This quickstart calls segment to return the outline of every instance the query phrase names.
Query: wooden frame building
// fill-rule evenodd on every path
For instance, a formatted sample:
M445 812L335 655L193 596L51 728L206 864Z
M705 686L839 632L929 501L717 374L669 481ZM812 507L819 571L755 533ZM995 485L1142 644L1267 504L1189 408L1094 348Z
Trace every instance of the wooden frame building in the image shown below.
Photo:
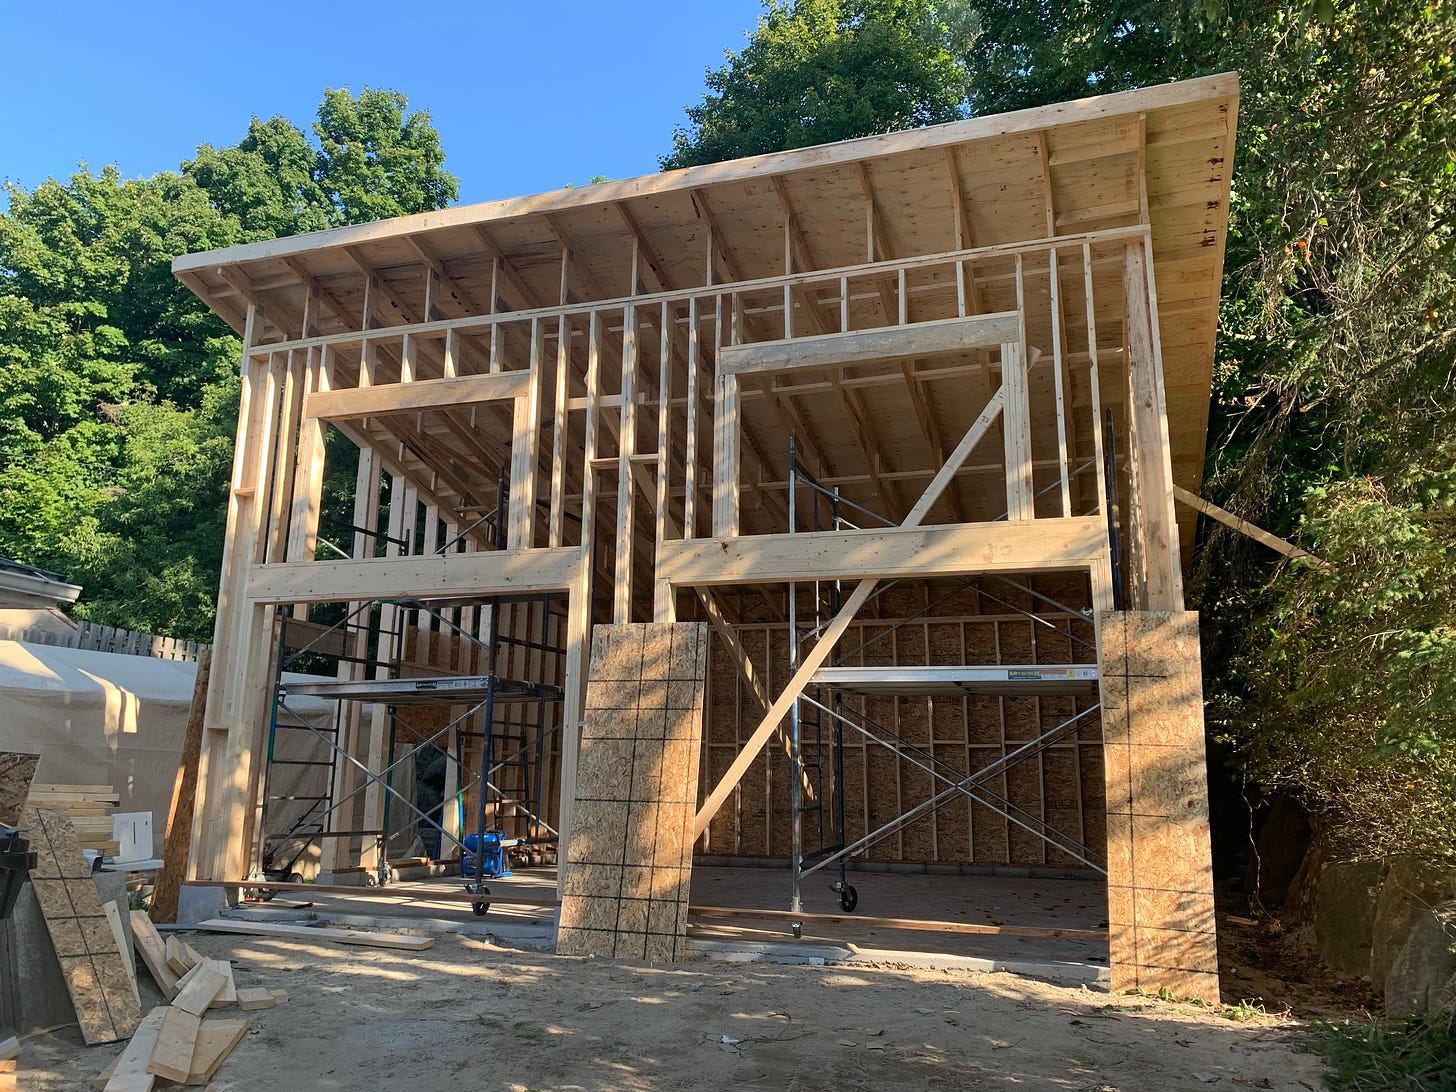
M238 883L258 873L279 659L310 641L279 642L281 623L318 641L341 615L373 620L330 636L337 681L514 678L555 703L530 730L551 733L533 811L562 852L562 935L605 933L681 934L687 855L782 857L830 827L805 767L806 727L820 706L867 737L886 726L906 747L840 746L832 789L848 802L835 835L845 845L908 814L877 846L892 860L1105 871L1114 983L1217 997L1196 618L1183 612L1182 569L1195 513L1174 511L1174 487L1197 493L1201 480L1236 124L1237 77L1224 75L962 122L179 257L174 273L243 337L242 393L190 878ZM331 746L330 799L352 798L357 829L321 845L326 871L373 866L387 796L384 697L352 706ZM320 541L321 494L334 432L358 448L353 546ZM643 925L601 924L589 885L574 891L569 877L643 871ZM649 736L654 788L610 802L599 789L616 777L640 786ZM602 857L603 829L626 822L628 851ZM633 859L629 843L648 815L657 847ZM458 694L434 723L457 748Z

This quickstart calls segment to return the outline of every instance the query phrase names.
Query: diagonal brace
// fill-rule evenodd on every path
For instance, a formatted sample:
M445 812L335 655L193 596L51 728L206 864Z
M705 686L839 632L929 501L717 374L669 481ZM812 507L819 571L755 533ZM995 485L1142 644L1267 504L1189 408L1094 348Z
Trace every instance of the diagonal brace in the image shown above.
M820 639L810 651L719 782L705 800L694 819L693 840L697 839L734 790L767 741L802 693L814 674L828 658L862 606L874 593L879 579L867 578L859 583L840 611L826 627ZM902 526L911 529L920 525L965 461L1002 412L1005 386L997 390L906 517Z

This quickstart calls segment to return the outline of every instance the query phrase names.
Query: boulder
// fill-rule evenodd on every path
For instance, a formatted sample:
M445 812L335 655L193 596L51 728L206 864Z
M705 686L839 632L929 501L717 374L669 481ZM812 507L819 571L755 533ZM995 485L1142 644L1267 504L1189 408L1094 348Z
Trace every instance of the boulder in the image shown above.
M1371 981L1377 985L1385 981L1417 921L1429 908L1456 898L1456 874L1410 858L1392 858L1387 860L1388 867L1376 904L1370 965Z
M1385 979L1386 1012L1393 1016L1426 1013L1456 1001L1456 943L1456 900L1441 903L1419 913Z
M1299 920L1309 923L1313 928L1316 952L1338 972L1359 977L1369 973L1376 905L1383 879L1383 863L1377 860L1352 862L1333 859L1330 849L1317 836L1289 889L1287 908Z
M1301 805L1290 797L1279 796L1273 800L1257 836L1256 852L1245 873L1244 891L1263 906L1272 909L1281 906L1288 896L1291 885L1304 860L1312 839L1309 815Z

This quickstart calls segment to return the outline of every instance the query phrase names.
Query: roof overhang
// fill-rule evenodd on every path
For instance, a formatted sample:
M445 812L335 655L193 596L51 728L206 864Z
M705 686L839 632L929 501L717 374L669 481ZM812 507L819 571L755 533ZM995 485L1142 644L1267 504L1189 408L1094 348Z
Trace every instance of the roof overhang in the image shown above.
M305 313L323 334L340 328L329 311L361 311L366 279L383 283L386 298L423 301L428 277L447 282L458 314L556 305L562 286L563 253L572 255L575 297L614 300L648 288L673 291L705 284L710 263L718 284L784 274L787 220L814 268L840 268L866 262L866 253L900 259L1147 223L1152 238L1173 479L1194 493L1201 487L1236 129L1238 77L1230 73L924 128L528 196L464 206L178 257L174 273L239 333L251 306L265 313L260 340L295 338ZM627 283L633 252L642 258L636 284ZM1181 513L1184 542L1190 541L1194 515ZM498 287L494 276L503 258L509 273ZM705 259L710 234L721 258ZM329 310L305 302L322 294Z

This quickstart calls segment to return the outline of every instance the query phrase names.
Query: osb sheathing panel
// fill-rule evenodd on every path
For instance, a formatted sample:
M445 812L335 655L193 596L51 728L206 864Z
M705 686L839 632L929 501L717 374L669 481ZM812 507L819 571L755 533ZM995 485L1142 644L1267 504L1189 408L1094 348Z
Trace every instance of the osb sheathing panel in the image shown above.
M21 818L40 758L37 754L14 752L0 752L0 824L15 828L21 826Z
M1055 632L968 590L891 633L895 618L881 617L852 624L840 643L846 663L869 665L1095 661L1091 621L1077 616L1054 619ZM936 699L845 696L843 702L932 753L948 770L964 775L1000 759L1012 746L1036 737L1092 703L1093 699L974 696ZM1085 867L982 805L961 798L869 849L867 860L1068 868ZM1105 824L1087 819L1105 797L1100 751L1101 731L1096 714L1085 717L1074 741L1058 745L1052 765L1033 757L986 786L1099 853L1104 845ZM787 857L791 850L788 762L779 739L772 740L747 773L739 789L714 819L698 851L714 855ZM852 840L931 795L931 776L846 728L843 785L847 831ZM736 667L715 635L710 638L708 719L702 792L717 782L759 717ZM779 692L789 674L785 628L759 623L739 628L739 638L770 694ZM877 604L884 615L892 604L910 613L927 607L923 592L896 588L898 596ZM1086 601L1074 580L1046 584L1036 581L1075 606ZM997 597L1029 607L1036 605L1026 592L997 586ZM950 615L948 610L974 608L978 600L994 616ZM817 845L816 818L807 815L804 844ZM826 716L825 741L832 735Z
M29 808L25 813L28 838L37 856L37 867L30 872L30 880L70 994L82 1035L87 1046L130 1038L142 1018L126 963L120 952L69 817L61 809Z
M1180 996L1218 999L1216 940L1212 922L1212 893L1197 616L1192 613L1135 612L1103 615L1102 695L1104 707L1107 850L1113 988L1169 989Z
M699 772L705 677L707 663L705 623L598 625L593 634L572 831L563 874L563 898L558 926L557 951L568 954L667 962L682 958L691 862L691 834Z

